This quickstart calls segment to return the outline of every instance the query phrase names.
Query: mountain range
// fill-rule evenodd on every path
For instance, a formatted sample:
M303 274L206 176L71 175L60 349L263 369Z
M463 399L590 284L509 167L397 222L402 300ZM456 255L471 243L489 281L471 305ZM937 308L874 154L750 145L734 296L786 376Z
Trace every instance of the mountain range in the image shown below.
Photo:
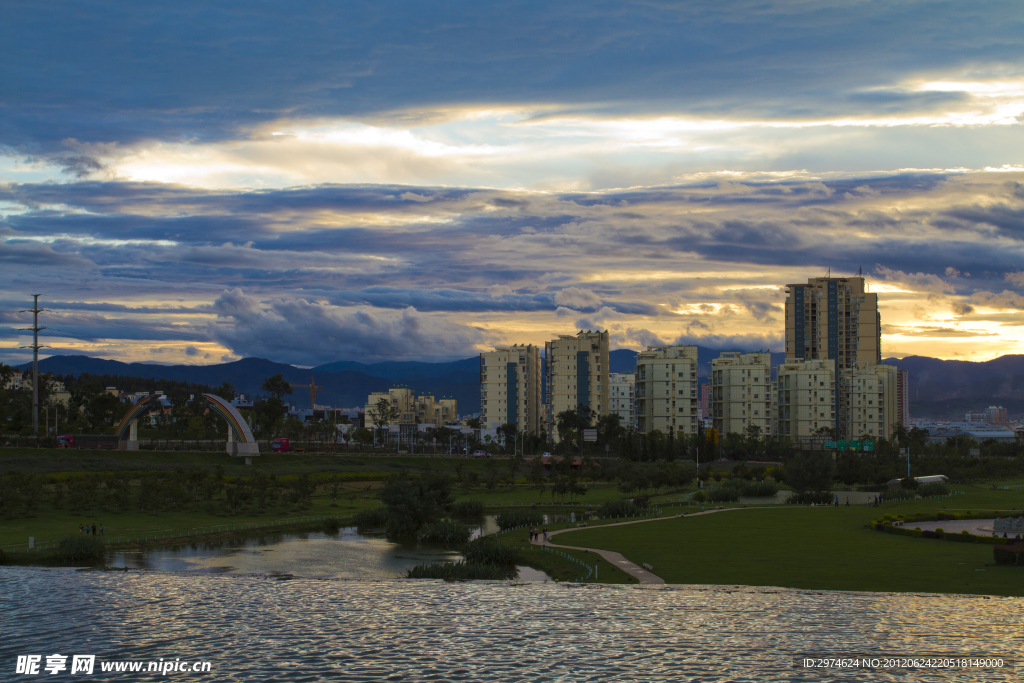
M367 364L351 361L337 361L308 369L258 358L249 358L227 363L207 365L166 365L151 363L127 363L78 355L55 355L40 361L40 371L64 375L87 374L137 377L195 382L215 386L228 381L241 393L257 395L265 377L279 373L293 385L309 385L311 376L322 389L317 389L317 404L352 407L363 406L369 393L386 390L396 384L404 385L421 394L456 398L461 414L477 412L479 404L479 360L475 357L444 363L406 362L386 362ZM909 371L912 417L955 418L970 410L982 409L991 404L1003 405L1011 415L1024 411L1024 355L1007 355L985 362L945 360L919 356L885 359L887 363ZM609 366L610 372L631 373L635 364L636 351L621 349L610 352ZM721 350L698 346L699 375L706 378L712 360ZM308 389L296 388L291 400L301 408L310 404ZM772 363L784 361L784 353L772 352Z

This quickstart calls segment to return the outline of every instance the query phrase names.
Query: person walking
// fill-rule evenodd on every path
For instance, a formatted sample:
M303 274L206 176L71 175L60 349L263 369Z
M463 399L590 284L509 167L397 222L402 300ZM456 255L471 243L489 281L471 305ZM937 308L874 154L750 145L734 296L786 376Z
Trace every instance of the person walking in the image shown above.
M849 497L847 495L845 506L847 507L851 506L850 505Z
M94 524L93 522L91 531L93 537L97 536L97 526L95 522Z
M548 531L546 527L544 527L543 530L543 539L546 544L548 540Z
M99 534L100 536L104 536L105 534L105 526L101 524L100 526L100 530Z
M82 524L80 524L79 527L79 532L81 536L84 532L84 529Z

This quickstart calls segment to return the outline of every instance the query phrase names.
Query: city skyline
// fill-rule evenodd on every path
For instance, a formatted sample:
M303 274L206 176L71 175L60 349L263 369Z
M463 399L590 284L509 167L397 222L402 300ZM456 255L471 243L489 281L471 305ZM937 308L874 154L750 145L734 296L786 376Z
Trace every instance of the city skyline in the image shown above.
M611 349L690 343L716 348L784 351L785 284L861 271L880 302L882 357L917 355L980 361L1021 350L1024 339L1024 90L1022 17L1005 3L907 5L697 2L678 7L657 5L453 6L433 12L399 4L369 8L319 6L300 13L271 2L255 10L196 4L182 21L179 7L125 6L62 8L27 4L6 10L0 65L6 96L0 119L0 362L26 363L23 308L40 292L49 352L78 353L127 361L214 363L253 355L306 366L338 360L448 360L588 329L608 330Z

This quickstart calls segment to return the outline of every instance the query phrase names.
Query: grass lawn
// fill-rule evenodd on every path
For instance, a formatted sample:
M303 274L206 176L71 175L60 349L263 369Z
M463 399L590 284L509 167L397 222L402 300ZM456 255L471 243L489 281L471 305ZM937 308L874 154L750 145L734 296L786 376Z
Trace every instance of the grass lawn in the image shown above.
M640 583L637 579L618 569L595 553L571 550L552 549L546 550L529 543L528 534L524 529L497 534L501 542L515 545L520 548L524 564L543 571L555 580L575 582L581 578L588 583L613 583L617 584ZM596 575L586 579L587 571L584 566L596 568ZM565 525L547 525L549 529L558 528Z
M891 505L880 509L859 508L797 507L753 508L624 526L588 529L557 535L556 543L618 551L636 564L651 563L656 574L670 583L691 584L753 585L832 590L962 593L1024 596L1024 567L994 566L991 546L896 536L863 528L868 521L885 513L905 514L911 507L926 513L942 509L968 509L935 501L916 501L902 509ZM974 490L970 497L976 502L987 494ZM1012 496L1002 495L1008 503Z

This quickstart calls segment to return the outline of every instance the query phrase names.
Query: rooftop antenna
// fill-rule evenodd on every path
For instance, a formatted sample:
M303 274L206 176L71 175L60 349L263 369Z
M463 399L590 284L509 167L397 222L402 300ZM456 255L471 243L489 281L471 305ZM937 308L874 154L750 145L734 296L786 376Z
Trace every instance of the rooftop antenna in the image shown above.
M861 276L862 274L862 268L860 265L858 268L858 276Z

